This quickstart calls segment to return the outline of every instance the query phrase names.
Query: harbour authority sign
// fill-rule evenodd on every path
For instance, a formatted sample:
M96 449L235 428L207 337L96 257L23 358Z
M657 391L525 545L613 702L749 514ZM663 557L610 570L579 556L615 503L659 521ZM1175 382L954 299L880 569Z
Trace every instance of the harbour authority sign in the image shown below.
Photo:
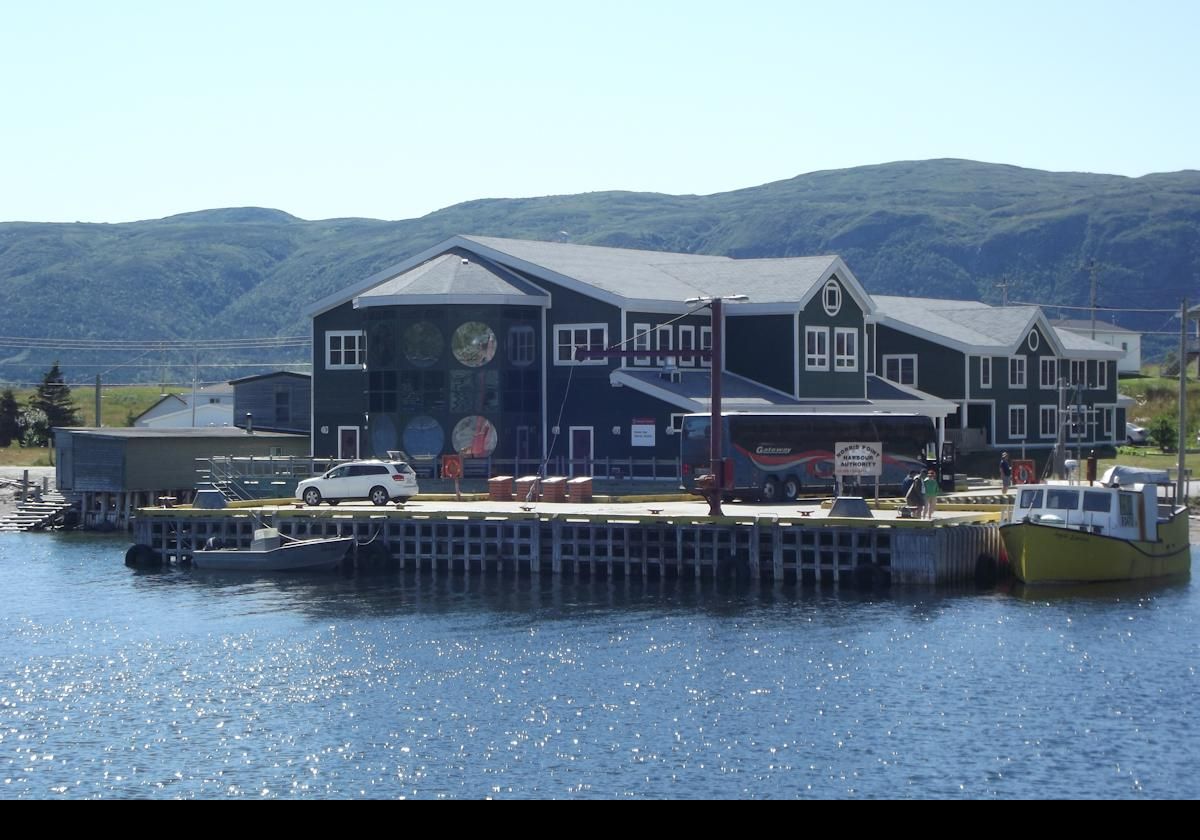
M881 442L837 442L834 449L835 459L835 476L878 476L882 475L883 451Z

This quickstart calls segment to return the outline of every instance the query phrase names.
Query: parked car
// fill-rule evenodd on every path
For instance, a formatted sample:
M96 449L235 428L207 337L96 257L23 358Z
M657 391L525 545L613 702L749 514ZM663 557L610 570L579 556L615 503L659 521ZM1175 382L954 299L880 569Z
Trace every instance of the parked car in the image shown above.
M1137 425L1133 423L1126 422L1126 442L1130 444L1145 444L1148 440L1148 432L1146 428Z
M295 496L307 505L315 506L326 500L332 505L344 500L368 500L377 505L384 505L391 501L407 499L419 492L416 474L406 462L370 460L345 463L331 469L323 475L298 482Z

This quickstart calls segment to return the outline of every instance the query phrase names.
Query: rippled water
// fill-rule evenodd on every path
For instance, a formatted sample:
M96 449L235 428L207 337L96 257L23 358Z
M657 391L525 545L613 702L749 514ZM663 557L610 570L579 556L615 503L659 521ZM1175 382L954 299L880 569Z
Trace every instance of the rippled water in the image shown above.
M674 582L564 582L471 577L229 576L187 571L136 574L121 565L126 542L73 535L0 535L0 570L7 590L0 625L0 798L37 797L1197 797L1200 742L1197 720L1200 592L1195 584L976 594L897 589L890 596Z

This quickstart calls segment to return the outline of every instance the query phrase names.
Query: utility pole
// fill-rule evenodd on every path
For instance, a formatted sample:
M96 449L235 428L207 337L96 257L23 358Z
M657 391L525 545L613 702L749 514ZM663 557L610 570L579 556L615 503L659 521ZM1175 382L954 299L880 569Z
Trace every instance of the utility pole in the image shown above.
M1096 325L1097 285L1097 261L1093 258L1089 260L1088 269L1090 273L1090 297L1091 319L1091 331L1090 338L1095 341Z
M1185 474L1185 458L1187 438L1187 395L1186 391L1187 339L1188 310L1186 296L1181 303L1180 317L1181 321L1179 355L1179 375L1178 394L1179 398L1178 417L1178 441L1177 484L1176 493L1177 504L1183 504L1187 496L1187 484Z

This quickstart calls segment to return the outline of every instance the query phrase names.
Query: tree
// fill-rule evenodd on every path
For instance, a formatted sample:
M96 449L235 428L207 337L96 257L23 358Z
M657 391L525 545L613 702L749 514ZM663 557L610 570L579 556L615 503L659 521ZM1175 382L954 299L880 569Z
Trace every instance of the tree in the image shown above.
M29 404L30 408L42 411L45 415L49 427L64 427L78 425L79 420L72 401L70 389L65 383L63 376L56 361L50 370L44 376Z
M0 448L6 448L20 436L19 415L19 407L12 389L6 389L0 396Z
M1149 430L1149 435L1153 443L1163 452L1175 451L1178 440L1178 427L1173 417L1164 414L1154 419Z
M44 447L50 444L50 426L46 413L39 409L29 407L24 410L19 419L21 445L25 447Z

